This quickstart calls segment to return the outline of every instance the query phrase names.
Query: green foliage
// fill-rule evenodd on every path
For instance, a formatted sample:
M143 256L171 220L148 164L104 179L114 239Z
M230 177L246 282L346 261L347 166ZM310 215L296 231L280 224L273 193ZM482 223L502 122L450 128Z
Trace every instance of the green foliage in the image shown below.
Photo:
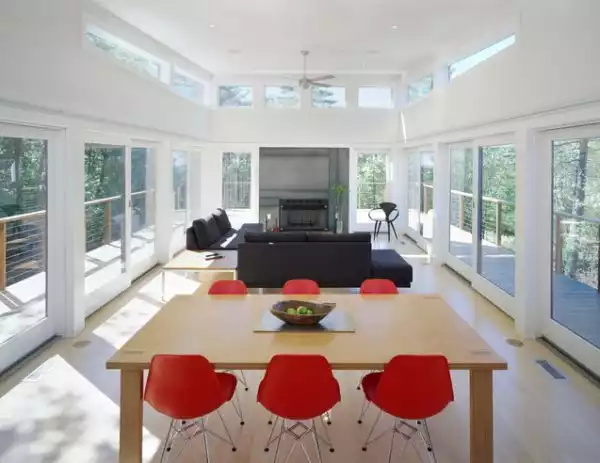
M357 190L357 209L370 209L378 207L380 203L384 201L385 197L386 181L386 166L387 162L385 153L359 153L357 163L357 175L358 179Z
M250 192L251 186L251 153L241 153L227 152L223 154L223 172L222 187L223 207L226 209L250 209L251 194Z

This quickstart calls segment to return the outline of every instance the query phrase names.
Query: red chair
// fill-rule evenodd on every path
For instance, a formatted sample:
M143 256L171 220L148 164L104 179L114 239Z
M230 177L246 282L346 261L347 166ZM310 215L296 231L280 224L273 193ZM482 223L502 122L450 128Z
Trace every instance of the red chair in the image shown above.
M398 290L394 283L390 280L384 279L367 279L361 284L360 291L360 295L374 295L393 294L397 294Z
M371 403L378 407L380 411L361 450L366 451L369 444L391 431L393 436L397 433L409 439L418 433L435 463L436 459L426 419L435 416L446 408L454 399L452 383L447 359L440 355L399 355L391 359L382 372L367 374L362 381L362 385L366 401L358 421L360 424ZM371 440L372 434L381 416L382 411L396 418L392 429ZM417 427L408 424L405 420L417 420ZM390 458L393 450L394 440L393 437L390 449Z
M209 462L207 434L220 439L232 446L232 452L237 450L225 421L219 409L227 402L231 402L240 420L240 425L244 424L241 406L236 393L237 378L232 374L215 372L212 364L202 355L155 355L152 359L143 399L159 412L171 418L171 422L161 455L162 463L165 453L170 451L176 437L181 436L187 441L199 434L203 435L206 457ZM206 427L206 417L215 410L223 424L227 437L223 437ZM231 400L235 397L237 405Z
M212 283L207 294L212 295L248 295L248 289L245 283L240 280L217 280ZM247 380L243 371L240 371L240 377L239 379L247 392L249 389Z
M339 384L333 375L330 365L325 357L318 355L276 355L271 360L268 366L264 377L259 386L257 401L275 416L276 420L273 426L265 447L265 451L269 450L270 444L277 440L277 446L274 459L276 463L282 437L285 433L295 439L288 455L288 459L298 443L305 436L312 433L315 444L319 461L321 461L321 454L319 442L323 441L333 453L334 449L329 437L327 427L323 426L326 438L319 435L316 430L315 419L327 414L341 400ZM277 437L272 438L275 427L281 418L280 432ZM311 428L300 421L312 421ZM295 422L290 426L286 426L286 419ZM301 445L306 455L302 441Z
M285 283L281 292L286 295L292 295L296 294L305 295L320 295L320 289L318 285L315 281L307 279L293 279L295 280L290 280Z
M212 283L207 294L212 295L248 295L248 289L244 282L240 280L217 280Z

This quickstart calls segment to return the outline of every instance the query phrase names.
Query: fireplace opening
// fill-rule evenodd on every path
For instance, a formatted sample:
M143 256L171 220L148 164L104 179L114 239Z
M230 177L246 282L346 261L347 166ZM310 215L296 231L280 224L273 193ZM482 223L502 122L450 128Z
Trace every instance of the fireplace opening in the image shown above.
M328 221L329 217L328 210L328 200L324 199L280 199L279 203L280 215L279 213L280 227L280 231L329 231L329 226Z

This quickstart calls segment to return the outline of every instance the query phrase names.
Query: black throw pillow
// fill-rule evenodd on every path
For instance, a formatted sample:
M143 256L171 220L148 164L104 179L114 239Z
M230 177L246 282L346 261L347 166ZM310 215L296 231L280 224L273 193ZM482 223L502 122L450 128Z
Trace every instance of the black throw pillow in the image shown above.
M212 215L216 221L218 227L221 235L223 235L229 231L232 227L230 221L226 212L224 209L218 208Z

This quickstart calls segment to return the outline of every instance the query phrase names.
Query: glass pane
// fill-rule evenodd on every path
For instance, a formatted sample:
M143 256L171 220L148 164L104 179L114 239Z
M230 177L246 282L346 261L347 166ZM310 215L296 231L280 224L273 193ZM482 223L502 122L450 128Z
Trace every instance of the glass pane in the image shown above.
M422 152L420 155L421 166L420 164L420 192L421 196L420 201L420 224L421 222L420 233L425 239L430 240L433 238L434 221L434 211L433 207L434 193L433 185L434 177L434 162L433 153L429 152Z
M552 318L556 321L594 345L600 348L600 282L599 277L600 233L600 137L587 139L563 140L553 142L553 241Z
M312 97L312 106L318 108L344 108L346 105L346 89L343 87L312 87L311 93Z
M408 103L414 102L423 98L429 93L433 90L433 75L428 75L408 86Z
M251 153L239 153L227 152L223 154L223 170L222 189L223 207L226 209L250 209L251 187Z
M389 87L359 87L359 107L368 108L393 108L392 89Z
M0 265L0 344L37 323L46 317L46 238L47 234L46 217L47 191L47 140L0 137L0 240L5 252Z
M153 256L155 252L155 171L153 151L146 148L132 148L131 155L131 202L132 206L131 217L131 257L133 265Z
M496 146L486 146L480 148L481 170L481 195L480 199L481 219L479 230L480 241L479 246L480 253L479 272L482 276L509 294L515 295L515 219L516 167L516 152L513 144Z
M474 208L473 195L473 150L470 148L458 148L450 147L450 167L451 171L450 188L450 244L449 249L450 253L470 266L472 265L472 245L473 241L472 230L473 212Z
M357 188L357 223L371 223L368 214L371 209L378 208L380 203L384 201L386 185L386 153L359 153L357 162L358 164L357 171L358 175Z
M222 107L252 107L253 101L253 94L252 87L248 86L219 86L219 105Z
M265 104L267 107L278 108L296 108L300 107L300 99L298 89L293 86L267 86L265 89Z
M173 235L180 234L185 234L187 222L187 212L188 208L187 199L188 152L178 151L172 151L173 182L173 202L174 212Z
M125 246L124 242L125 212L124 208L125 172L125 147L90 144L85 144L85 216L86 238L85 281L85 290L88 294L101 287L125 272Z
M203 85L196 80L176 70L173 70L172 77L171 87L177 93L182 96L195 101L202 101Z
M463 74L469 70L492 57L503 50L513 45L516 40L516 36L513 35L496 43L487 48L454 63L449 66L449 74L450 80Z
M418 232L420 231L420 210L419 212L420 204L420 157L419 153L412 153L409 155L408 170L408 226Z
M92 26L88 28L85 34L86 39L96 47L120 61L131 67L152 77L160 79L161 75L161 65L159 61L148 54L138 50L133 46L113 36L98 28Z

